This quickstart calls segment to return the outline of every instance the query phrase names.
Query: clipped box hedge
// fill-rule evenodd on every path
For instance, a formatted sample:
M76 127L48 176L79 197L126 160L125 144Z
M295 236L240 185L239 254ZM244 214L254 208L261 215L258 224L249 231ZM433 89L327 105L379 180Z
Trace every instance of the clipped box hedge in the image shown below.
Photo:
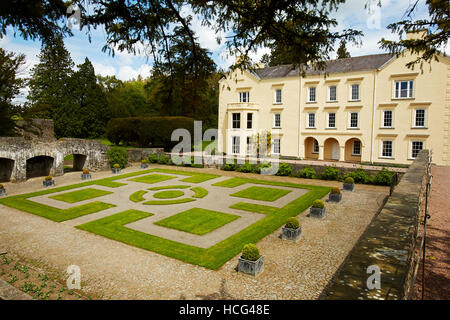
M191 135L191 139L193 139L194 125L194 119L186 117L176 116L156 116L154 117L141 117L119 118L112 119L108 124L106 133L108 139L117 145L121 142L126 145L131 144L135 144L141 147L146 147L150 146L155 147L162 147L169 150L179 142L177 141L173 142L171 139L172 132L177 129L185 129L189 131Z

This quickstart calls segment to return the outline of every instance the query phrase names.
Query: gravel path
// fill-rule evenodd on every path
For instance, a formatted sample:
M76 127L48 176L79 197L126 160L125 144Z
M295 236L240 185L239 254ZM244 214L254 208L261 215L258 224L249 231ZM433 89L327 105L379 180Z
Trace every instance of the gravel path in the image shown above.
M432 166L432 172L433 178L432 182L429 206L429 211L431 218L427 224L426 252L425 269L425 286L424 299L428 299L432 300L441 299L446 300L450 299L450 250L449 246L450 240L450 212L448 202L450 195L450 190L447 185L450 181L450 167ZM422 299L422 262L419 267L414 289L413 299ZM421 225L422 230L424 225Z
M344 192L342 204L326 203L327 216L321 220L307 217L305 212L299 215L303 231L301 240L297 244L279 239L280 229L261 240L258 245L265 258L265 271L256 278L238 273L234 269L237 264L237 256L216 271L209 270L111 240L74 228L70 225L55 222L0 205L0 242L6 250L50 270L58 272L63 279L67 266L74 264L81 268L82 278L82 289L85 294L111 299L316 299L338 268L367 226L389 192L389 188L361 185L357 185L354 192ZM254 175L261 179L335 186L342 186L337 182ZM240 173L226 173L212 169L200 171L239 177ZM73 183L80 178L77 174L77 180L69 181L70 177L65 176L64 182ZM24 192L29 187L25 185L18 189ZM96 173L96 179L108 174ZM135 168L127 168L128 173ZM182 168L187 171L197 169Z

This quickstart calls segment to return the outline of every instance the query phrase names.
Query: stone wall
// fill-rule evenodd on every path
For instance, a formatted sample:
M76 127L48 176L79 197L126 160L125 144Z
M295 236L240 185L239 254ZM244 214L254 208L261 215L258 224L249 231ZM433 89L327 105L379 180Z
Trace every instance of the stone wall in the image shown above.
M139 162L142 160L147 159L149 158L150 154L157 153L163 153L165 149L161 148L140 148L138 149L127 149L128 155L129 153L128 159L128 163Z
M419 225L427 180L427 170L429 159L429 150L422 150L414 162L407 171L382 209L368 227L348 256L321 296L322 299L406 299L409 293L412 275L415 264L415 252ZM369 289L366 282L373 272L368 273L368 266L377 266L381 272L381 281L379 289Z
M108 148L98 140L68 139L53 140L35 139L30 140L22 137L0 137L0 177L5 177L10 176L10 180L14 182L23 181L29 177L45 175L59 176L63 174L64 170L64 158L68 155L74 154L74 165L78 170L87 169L94 171L102 170L108 168L108 162L106 153ZM14 161L12 167L6 164L10 163Z

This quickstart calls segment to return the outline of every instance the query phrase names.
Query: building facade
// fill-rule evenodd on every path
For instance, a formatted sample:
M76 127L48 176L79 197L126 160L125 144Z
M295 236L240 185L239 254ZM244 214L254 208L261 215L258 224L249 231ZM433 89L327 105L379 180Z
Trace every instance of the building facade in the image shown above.
M433 162L440 165L450 165L450 60L443 56L429 65L424 63L423 70L410 70L405 65L415 58L407 54L399 57L389 54L379 54L330 61L325 72L307 68L304 76L290 65L285 65L246 71L236 70L219 81L219 151L242 156L255 154L256 133L271 132L271 154L304 159L331 160L364 163L410 164L421 149L433 150Z

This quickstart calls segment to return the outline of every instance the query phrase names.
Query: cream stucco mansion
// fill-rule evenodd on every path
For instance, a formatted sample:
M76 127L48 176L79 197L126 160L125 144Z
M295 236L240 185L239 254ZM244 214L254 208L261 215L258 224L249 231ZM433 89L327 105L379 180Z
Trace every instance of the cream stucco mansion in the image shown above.
M405 65L414 58L408 55L398 57L390 54L377 54L329 61L325 73L308 68L304 77L290 65L284 65L247 71L235 70L219 82L219 151L242 156L252 154L255 133L270 130L272 137L271 154L308 159L347 161L352 162L409 164L422 148L433 150L433 163L450 166L450 60L443 56L429 65L424 63L423 71L408 69Z

